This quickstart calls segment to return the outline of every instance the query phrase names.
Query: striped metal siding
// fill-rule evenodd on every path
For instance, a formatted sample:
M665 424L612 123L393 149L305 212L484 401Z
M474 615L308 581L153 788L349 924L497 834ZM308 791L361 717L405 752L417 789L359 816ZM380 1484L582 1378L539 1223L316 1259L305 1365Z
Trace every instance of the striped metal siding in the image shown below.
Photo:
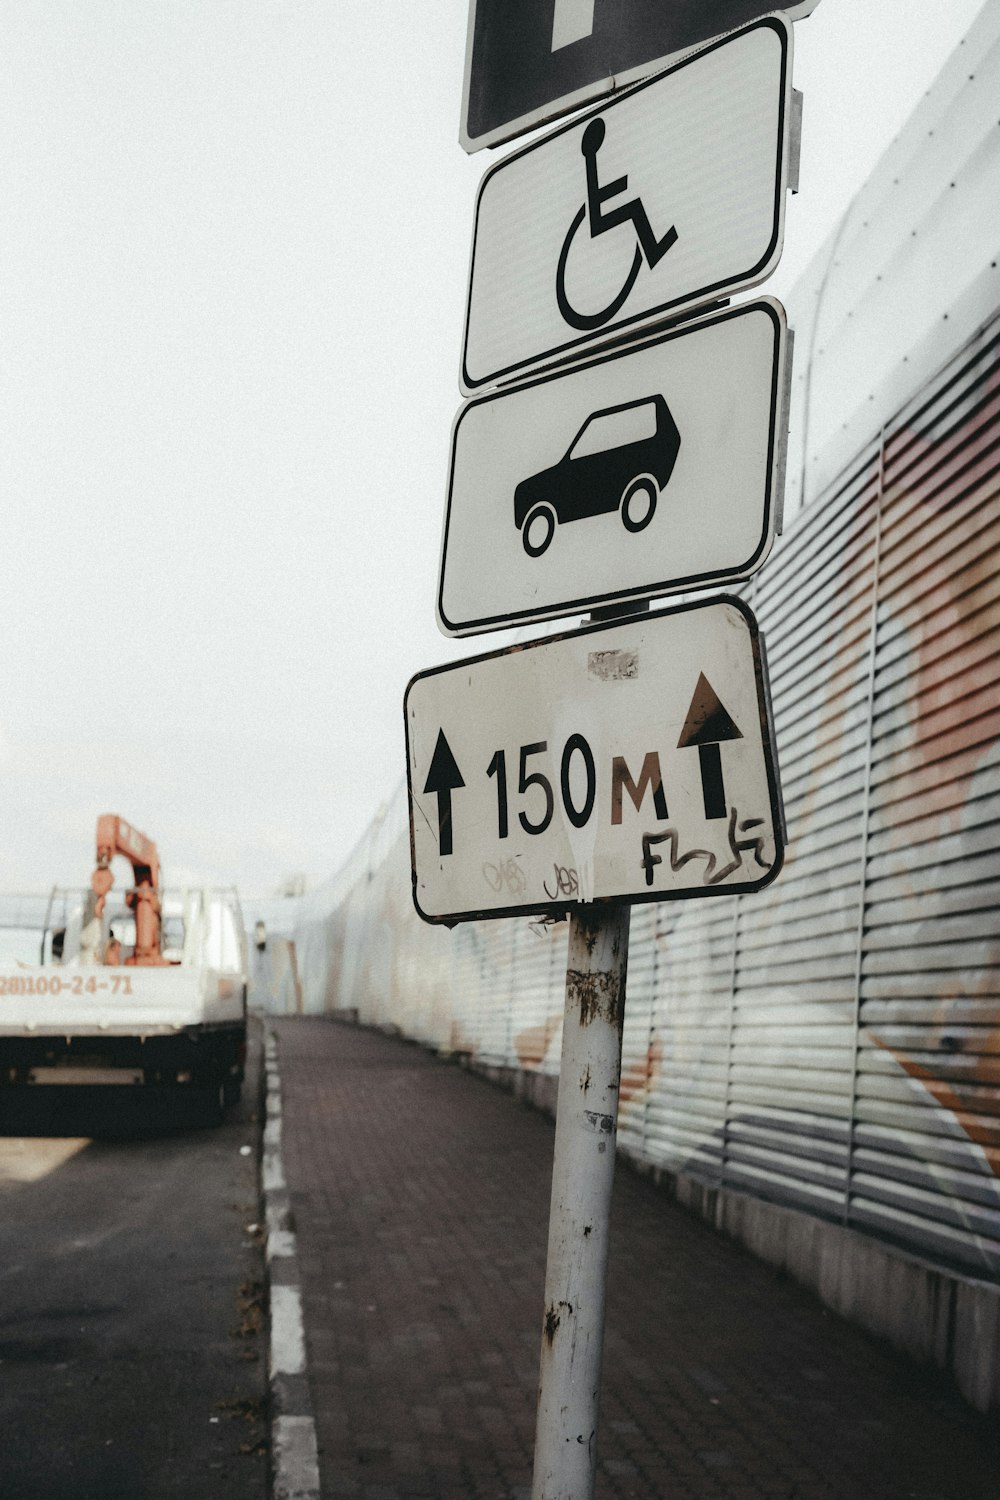
M552 1075L558 1073L564 1000L566 957L566 927L544 926L527 920L511 923L514 929L514 1008L511 1055L508 1060L512 1065Z
M852 1224L979 1274L1000 1277L1000 943L996 922L1000 833L1000 582L1000 339L995 324L896 420L803 520L756 586L754 604L767 637L791 853L781 880L762 897L739 900L730 949L732 983L726 1008L720 988L727 961L724 914L708 904L674 918L665 941L674 960L661 997L663 1056L650 1090L647 1153L689 1172ZM721 1125L712 1119L725 1089Z
M624 1017L618 1136L620 1146L639 1159L646 1156L646 1098L652 1066L652 1035L657 988L657 968L658 948L655 940L656 908L650 905L632 907L630 915L630 944L627 974L627 1003Z
M801 516L748 591L766 637L789 836L787 866L762 895L634 907L623 1052L620 1148L637 1158L843 1222L988 1279L1000 1280L1000 770L1000 332L998 319L938 376ZM445 1050L461 1049L488 1063L554 1074L559 1063L567 929L523 920L464 925L450 933L421 924L412 909L402 798L325 897L318 893L296 936L307 956L307 1008L357 1007L362 1020L391 1025Z
M474 1034L471 1048L483 1063L498 1066L505 1066L511 1050L511 1024L515 968L513 963L514 923L503 922L494 924L480 924L473 929L483 938L479 953L479 970L477 992L467 998L466 1003L471 1015Z
M880 461L877 447L865 452L788 541L755 585L753 603L766 636L789 837L789 855L780 880L756 901L741 901L734 928L733 977L722 1181L733 1186L836 1217L843 1203L850 1127L866 804L866 777Z
M658 984L651 1045L652 1066L647 1103L646 1152L650 1161L716 1181L720 1176L724 1132L732 984L732 945L735 898L719 897L707 902L657 906Z
M789 297L788 310L796 341L786 514L823 493L870 435L893 418L917 385L916 370L935 370L1000 307L1000 224L997 213L1000 154L997 101L1000 96L1000 6L986 0L966 35L858 193ZM819 184L803 182L804 191L816 191Z
M1000 825L1000 601L1000 333L995 327L951 365L931 393L912 404L886 434L875 656L867 861L849 1218L881 1233L1000 1277L1000 986L1000 936L997 931Z

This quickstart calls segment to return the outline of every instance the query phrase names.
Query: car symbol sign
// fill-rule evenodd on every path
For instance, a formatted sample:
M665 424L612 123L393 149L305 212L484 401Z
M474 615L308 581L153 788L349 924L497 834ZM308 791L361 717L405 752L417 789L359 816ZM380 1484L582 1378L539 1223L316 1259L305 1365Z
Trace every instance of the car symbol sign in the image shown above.
M442 547L437 619L445 634L464 635L575 613L612 601L647 597L748 578L764 560L779 528L789 365L784 311L774 299L761 298L608 353L566 371L552 372L465 404L455 421Z

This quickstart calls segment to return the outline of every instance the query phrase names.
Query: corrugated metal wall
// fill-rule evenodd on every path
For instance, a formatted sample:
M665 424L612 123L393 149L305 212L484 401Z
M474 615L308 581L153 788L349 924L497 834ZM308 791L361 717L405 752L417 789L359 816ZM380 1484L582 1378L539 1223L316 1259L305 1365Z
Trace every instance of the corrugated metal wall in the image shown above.
M987 325L799 519L748 592L767 638L790 852L780 879L763 894L633 909L619 1147L639 1159L843 1222L989 1280L1000 1278L1000 815L1000 321ZM419 923L410 900L406 813L402 792L334 883L302 902L295 942L307 1009L355 1009L362 1021L391 1026L442 1049L472 1053L481 1064L553 1073L558 1070L566 929L523 920L463 925L450 932Z
M796 337L786 514L823 493L875 430L893 417L914 388L916 370L934 370L1000 307L1000 244L997 101L1000 96L1000 5L984 0L982 10L903 130L884 155L793 292L788 309ZM802 198L822 188L803 177ZM805 128L808 132L812 100L805 96Z

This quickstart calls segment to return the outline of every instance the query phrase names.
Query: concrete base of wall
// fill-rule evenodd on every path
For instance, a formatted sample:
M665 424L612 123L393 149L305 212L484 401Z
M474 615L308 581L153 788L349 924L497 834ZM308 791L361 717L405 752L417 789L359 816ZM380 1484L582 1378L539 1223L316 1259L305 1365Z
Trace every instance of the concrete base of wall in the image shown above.
M558 1075L549 1075L510 1067L480 1064L471 1054L463 1054L461 1058L462 1065L466 1066L501 1087L515 1094L520 1100L555 1118L559 1082Z
M705 1219L718 1230L814 1291L831 1311L877 1335L919 1363L934 1365L952 1375L966 1401L983 1413L1000 1408L1000 1287L940 1268L853 1230L730 1189L710 1188L680 1174L660 1170L633 1160L630 1164L649 1175L681 1204Z
M620 1159L653 1180L683 1206L816 1293L829 1309L880 1337L919 1363L934 1365L953 1376L964 1398L981 1413L1000 1408L1000 1287L951 1272L855 1231L731 1189L712 1188L684 1175L655 1167L620 1150ZM555 1115L559 1077L482 1063L465 1054L459 1061L547 1114Z

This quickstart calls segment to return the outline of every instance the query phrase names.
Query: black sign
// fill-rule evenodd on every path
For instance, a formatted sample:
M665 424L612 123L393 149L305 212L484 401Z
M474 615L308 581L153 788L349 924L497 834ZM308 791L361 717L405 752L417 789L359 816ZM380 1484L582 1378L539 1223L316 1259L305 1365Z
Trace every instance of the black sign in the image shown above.
M460 140L468 152L501 142L653 70L650 65L781 9L793 20L812 12L818 0L661 0L470 0L468 61Z

